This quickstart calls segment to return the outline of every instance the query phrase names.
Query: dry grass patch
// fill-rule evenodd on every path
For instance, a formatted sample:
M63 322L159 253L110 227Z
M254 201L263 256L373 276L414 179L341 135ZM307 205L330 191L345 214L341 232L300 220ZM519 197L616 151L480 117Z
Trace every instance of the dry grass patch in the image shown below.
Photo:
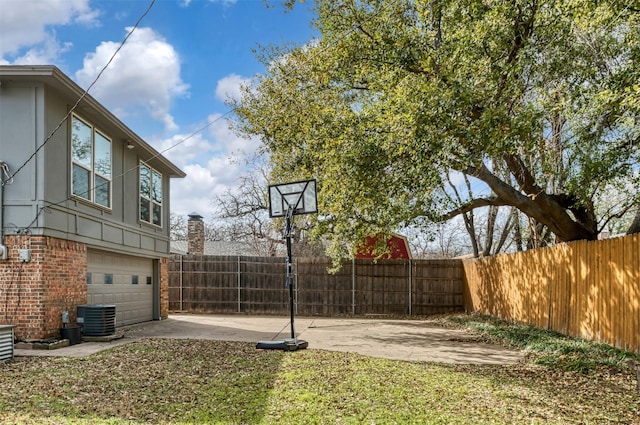
M634 424L640 417L640 395L635 390L635 378L629 373L601 368L587 373L561 370L529 362L513 366L450 366L372 358L354 354L309 349L290 353L256 350L253 344L211 341L149 339L129 344L87 358L19 358L0 366L0 423L90 424L195 423L233 424L370 423L474 424L479 423L549 423Z

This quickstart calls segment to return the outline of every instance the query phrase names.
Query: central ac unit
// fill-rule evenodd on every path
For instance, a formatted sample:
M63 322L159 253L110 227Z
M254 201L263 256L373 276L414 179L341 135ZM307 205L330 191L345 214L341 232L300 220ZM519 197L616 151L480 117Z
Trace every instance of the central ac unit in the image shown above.
M14 351L14 347L13 326L9 325L0 325L0 361L9 360L13 358Z
M83 305L77 307L77 323L81 326L83 335L88 336L106 336L115 334L116 310L116 305L98 304L95 305Z

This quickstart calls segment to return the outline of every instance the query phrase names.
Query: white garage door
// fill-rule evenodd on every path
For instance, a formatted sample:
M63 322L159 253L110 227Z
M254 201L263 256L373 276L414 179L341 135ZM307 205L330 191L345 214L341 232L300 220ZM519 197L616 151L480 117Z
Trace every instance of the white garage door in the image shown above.
M153 320L153 302L154 298L153 283L153 260L149 259L94 250L88 250L88 267L87 286L88 304L116 304L116 326L120 326Z

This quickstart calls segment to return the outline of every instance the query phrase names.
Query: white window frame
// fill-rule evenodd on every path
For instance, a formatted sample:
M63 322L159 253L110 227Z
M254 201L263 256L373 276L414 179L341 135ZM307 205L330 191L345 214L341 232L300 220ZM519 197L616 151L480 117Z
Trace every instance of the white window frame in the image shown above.
M163 175L158 171L145 162L139 161L138 186L139 191L138 196L138 218L140 222L160 228L163 228L164 196L163 187L164 189ZM148 174L149 184L148 195L143 192L143 179L142 170L145 168L149 170L149 176ZM156 180L160 182L159 199L154 196ZM144 211L142 206L143 202L148 202L148 207L147 209L148 219L142 216ZM158 219L158 224L154 219L154 207L159 208Z
M84 202L88 202L100 208L108 210L112 210L113 180L112 176L113 168L113 140L103 132L95 128L90 121L74 113L71 120L70 128L71 150L70 154L71 158L71 173L70 184L71 196ZM90 139L91 149L90 158L87 157L84 164L81 159L76 159L74 153L74 142L73 138L74 134L74 128L73 123L75 119L90 129ZM102 174L97 171L96 159L96 135L98 135L109 143L109 150L108 154L109 158L109 175ZM76 167L88 173L89 177L87 184L87 191L83 193L76 193L74 183L74 168ZM107 205L97 201L96 196L96 178L102 179L108 182L108 188Z

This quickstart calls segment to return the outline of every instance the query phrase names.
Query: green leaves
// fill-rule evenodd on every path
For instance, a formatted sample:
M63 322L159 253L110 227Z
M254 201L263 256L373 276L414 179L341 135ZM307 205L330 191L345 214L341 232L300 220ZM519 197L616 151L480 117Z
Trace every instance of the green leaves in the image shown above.
M623 5L582 1L396 1L316 0L317 24L322 38L298 47L264 49L263 58L269 69L236 105L237 129L243 134L261 137L273 166L272 179L278 181L316 177L320 186L319 201L324 223L316 233L327 232L336 245L333 255L348 256L364 237L445 213L434 201L436 194L447 190L443 177L452 170L466 173L473 169L486 188L477 193L495 192L500 204L513 206L553 231L559 240L594 239L605 217L583 222L557 199L577 199L588 215L594 213L593 198L610 181L637 173L640 102L638 61L640 57L638 17ZM472 205L474 199L460 199ZM628 209L631 198L622 203Z

